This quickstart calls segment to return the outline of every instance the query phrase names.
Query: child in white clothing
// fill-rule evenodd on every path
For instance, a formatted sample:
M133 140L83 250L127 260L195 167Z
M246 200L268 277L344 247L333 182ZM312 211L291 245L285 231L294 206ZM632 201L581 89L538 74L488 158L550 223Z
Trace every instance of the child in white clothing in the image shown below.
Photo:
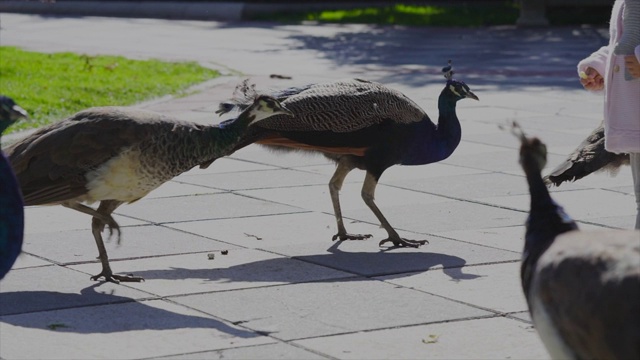
M631 158L631 164L637 208L635 228L640 230L640 44L638 43L640 35L640 0L621 0L616 0L613 7L610 24L610 42L579 63L578 68L581 83L587 90L597 92L603 91L605 96L604 112L605 126L605 150L615 153L629 153ZM626 30L631 33L625 35Z

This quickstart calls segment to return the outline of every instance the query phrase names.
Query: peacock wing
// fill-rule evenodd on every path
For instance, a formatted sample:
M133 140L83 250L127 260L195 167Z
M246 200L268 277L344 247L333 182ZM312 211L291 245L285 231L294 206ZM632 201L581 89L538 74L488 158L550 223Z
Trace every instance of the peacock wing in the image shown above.
M294 113L296 117L275 116L260 122L260 127L278 131L329 131L342 133L355 131L390 120L398 123L407 124L423 120L427 115L417 104L400 92L378 83L359 79L350 79L326 83L315 84L305 88L299 92L294 92L284 100L283 104Z
M159 123L162 117L158 114L127 108L105 107L103 108L92 108L78 113L69 118L43 128L7 149L7 153L20 183L26 205L55 203L73 199L86 193L86 173L97 168L102 164L115 156L124 148L139 144L152 136L154 131L153 123Z

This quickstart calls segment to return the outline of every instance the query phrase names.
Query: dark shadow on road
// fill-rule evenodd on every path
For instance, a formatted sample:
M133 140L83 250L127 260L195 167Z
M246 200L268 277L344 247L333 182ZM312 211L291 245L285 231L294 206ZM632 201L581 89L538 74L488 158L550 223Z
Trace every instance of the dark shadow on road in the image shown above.
M45 291L27 291L0 293L0 310L4 316L0 320L0 326L5 323L23 327L54 330L58 332L88 333L109 333L139 330L163 330L196 328L215 329L237 337L246 338L261 336L259 334L230 326L215 319L176 313L128 298L111 294L97 292L96 288L101 284L96 284L82 290L80 294ZM50 309L60 310L53 317L40 312L29 313L35 309L42 310L44 304L48 304ZM63 310L73 308L73 314ZM21 314L11 317L7 314ZM111 306L118 303L117 307Z
M344 252L338 249L340 242L336 242L328 249L329 253L314 255L287 257L281 257L222 268L192 269L173 267L169 269L138 271L133 274L143 277L147 280L160 279L176 280L188 278L219 282L272 282L293 283L317 280L336 281L347 281L355 275L370 277L383 276L402 277L437 268L442 268L445 274L455 281L475 279L479 276L464 273L465 260L459 257L444 254L402 250L402 252L387 251L373 252ZM349 273L329 273L316 268L312 268L307 264L312 264Z

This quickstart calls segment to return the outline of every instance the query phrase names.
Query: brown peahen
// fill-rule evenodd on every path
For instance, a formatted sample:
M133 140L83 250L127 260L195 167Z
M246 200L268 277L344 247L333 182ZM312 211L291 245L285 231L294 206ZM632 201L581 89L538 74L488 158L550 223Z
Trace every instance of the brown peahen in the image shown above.
M245 131L268 117L276 115L291 116L290 112L276 100L268 96L254 97L252 104L236 118L223 124L209 126L180 121L161 114L132 108L114 107L89 108L66 119L43 128L8 148L7 153L18 178L24 197L25 205L61 205L92 216L92 231L98 248L102 271L91 279L96 280L103 276L108 281L142 281L139 277L116 275L111 270L101 234L105 226L109 227L111 236L115 230L120 241L120 228L111 215L120 204L137 201L168 180L196 166L206 167L217 158L230 154ZM98 208L94 209L84 204L100 201Z
M366 170L366 175L361 193L364 201L374 214L388 234L388 238L381 241L380 245L390 242L397 246L417 247L427 242L403 239L390 224L374 202L374 194L378 181L385 170L394 165L422 165L440 161L450 156L461 141L461 127L456 114L456 105L459 100L467 98L478 99L465 83L452 78L453 72L450 65L444 68L446 84L438 99L439 117L437 126L416 103L400 92L378 83L359 79L342 80L286 89L272 94L294 113L294 118L273 117L251 128L237 145L237 149L253 143L284 149L320 152L338 164L329 184L329 188L338 230L332 240L364 239L372 235L346 233L339 200L339 192L348 173L355 168ZM236 91L239 95L230 102L221 103L218 113L225 113L235 108L244 109L255 94L255 88L244 82Z
M608 230L585 232L578 230L578 226L550 196L541 176L541 171L546 162L546 147L538 138L529 139L516 127L517 133L521 140L520 161L528 182L531 196L531 207L526 226L525 242L521 270L522 285L535 327L553 359L639 359L640 354L640 231L622 230Z

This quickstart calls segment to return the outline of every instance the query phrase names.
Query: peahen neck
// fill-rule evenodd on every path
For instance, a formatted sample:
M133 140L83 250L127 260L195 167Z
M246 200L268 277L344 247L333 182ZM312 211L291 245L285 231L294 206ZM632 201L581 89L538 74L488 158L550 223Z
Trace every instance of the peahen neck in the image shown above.
M219 158L231 154L252 120L244 113L234 120L226 122L222 124L207 126L201 134L199 134L193 144L195 148L192 149L195 155L191 157L199 164Z
M531 199L529 216L527 220L526 227L525 241L521 274L525 294L528 295L529 288L533 272L537 261L553 242L558 235L568 231L577 229L577 225L564 211L564 209L553 201L541 176L541 170L534 159L529 156L525 156L522 161L528 184Z

